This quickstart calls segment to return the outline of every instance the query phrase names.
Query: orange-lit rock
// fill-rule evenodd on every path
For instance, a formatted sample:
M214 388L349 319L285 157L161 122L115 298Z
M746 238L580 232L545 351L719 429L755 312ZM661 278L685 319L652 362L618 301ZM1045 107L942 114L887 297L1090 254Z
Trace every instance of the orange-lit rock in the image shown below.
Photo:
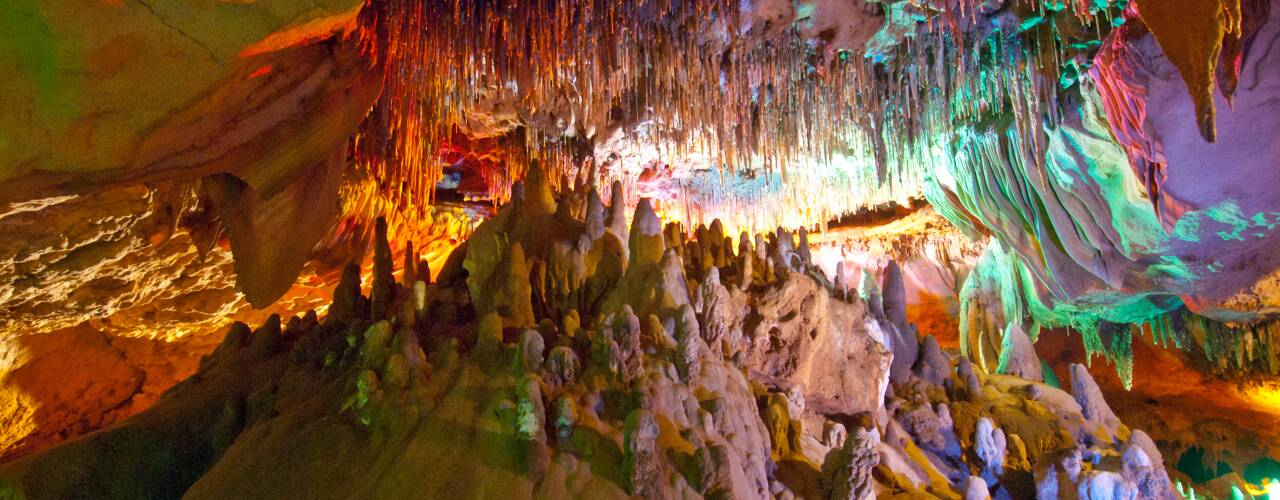
M1268 386L1233 381L1208 373L1202 353L1197 350L1184 351L1152 345L1151 334L1134 338L1134 376L1132 389L1126 391L1114 368L1101 359L1094 359L1090 371L1116 415L1125 422L1144 430L1166 450L1165 462L1176 463L1180 454L1191 446L1203 448L1241 473L1249 464L1261 457L1275 455L1280 441L1280 407L1258 399ZM1067 363L1084 358L1083 349L1075 336L1042 333L1035 346L1039 355L1056 373L1060 380L1067 380Z
M111 344L108 337L86 326L58 332L19 336L0 341L0 421L0 455L6 456L38 448L67 437L95 429L129 413L132 397L141 390L146 378L145 373L129 363L123 353Z
M343 257L362 259L359 221L384 204L368 181L353 180L344 185L340 211L351 226L327 226L317 257L305 262L299 279L269 309L255 310L236 289L234 264L227 240L218 236L218 223L209 221L194 189L170 183L154 187L135 185L107 189L96 193L34 201L12 207L0 220L0 281L0 357L9 360L0 364L0 420L11 423L0 437L0 456L9 457L41 448L97 428L149 406L167 388L195 371L198 359L214 347L231 321L263 322L272 311L291 316L327 306ZM469 233L480 213L461 208L437 207L413 219L392 218L395 240L418 239L417 254L438 271L447 255ZM404 245L394 247L402 261Z

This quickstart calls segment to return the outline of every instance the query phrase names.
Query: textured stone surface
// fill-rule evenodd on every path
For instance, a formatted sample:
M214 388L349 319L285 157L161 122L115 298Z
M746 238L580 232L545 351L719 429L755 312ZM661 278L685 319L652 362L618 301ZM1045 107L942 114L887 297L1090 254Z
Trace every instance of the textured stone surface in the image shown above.
M0 485L27 497L60 497L86 491L119 496L427 497L462 493L479 497L823 497L824 492L840 498L959 496L972 489L966 481L975 469L995 493L993 496L1028 497L1034 489L1033 464L1086 445L1092 452L1119 456L1123 450L1146 451L1138 438L1132 442L1093 439L1082 430L1087 418L1070 396L1056 388L1001 374L934 383L909 374L889 392L890 355L880 325L888 321L871 313L881 301L834 298L816 269L799 266L744 289L726 286L727 300L741 303L742 340L722 350L707 349L708 328L687 301L678 305L671 298L688 295L702 285L685 274L707 263L679 257L720 243L657 239L632 247L639 273L596 292L596 300L553 321L555 296L543 293L508 295L506 305L534 310L537 329L504 328L502 310L478 314L467 292L511 289L514 282L545 292L550 274L539 273L558 256L557 241L575 241L589 230L567 218L550 230L525 234L497 218L481 229L516 248L529 243L522 273L439 278L425 289L425 307L380 264L371 280L396 290L383 310L349 315L351 307L333 307L341 315L282 320L274 315L253 328L237 322L197 371L150 407L102 431L1 465ZM1114 476L1118 485L1163 486L1135 451L1125 469L1120 461L1084 465L1063 487L1099 488ZM369 302L348 270L339 298L344 304ZM568 298L593 285L589 281L570 281ZM928 355L934 365L948 365L950 358ZM453 257L445 268L460 267L465 258ZM643 224L633 228L633 235L650 236ZM551 347L541 364L538 345ZM104 391L104 401L128 396ZM470 264L482 264L486 255L474 254ZM408 261L388 257L384 248L378 261Z
M340 273L323 258L304 264L301 278L269 309L256 311L236 288L232 253L206 208L198 202L195 189L167 183L151 187L137 185L109 188L93 194L71 196L11 205L0 221L0 269L0 355L17 357L12 366L0 367L0 396L13 403L4 406L15 423L0 441L5 456L37 449L91 430L146 407L168 387L194 372L198 358L212 348L228 323L239 320L260 324L273 311L289 316L326 305ZM464 210L437 209L414 233L400 235L421 240L420 254L437 264L456 243L449 238L466 233L474 222ZM325 241L320 245L329 256L351 255L351 234L325 228ZM361 183L352 182L340 210L356 219L367 202ZM30 384L11 372L46 373L66 369L66 383ZM81 398L58 396L69 391L86 389L91 385L121 397ZM104 376L89 385L90 374L77 368L109 365L119 360L123 351L125 369L102 368ZM91 334L105 339L112 349L86 347L79 339ZM124 369L142 374L142 385L119 374ZM105 413L99 407L108 402L121 408ZM46 350L43 346L66 344L68 348ZM23 353L33 349L43 354L33 357Z
M1020 326L1015 323L1010 323L1005 330L1000 353L999 363L995 373L1015 375L1029 380L1044 381L1041 367L1041 363L1030 340Z
M878 409L888 381L891 356L883 341L883 333L862 302L847 303L833 299L809 277L793 272L780 283L770 287L761 294L751 294L746 303L750 312L745 318L744 337L750 344L746 354L747 366L764 380L783 385L801 384L810 404L826 411L850 414Z
M5 95L3 123L29 120L26 127L8 128L0 152L0 177L6 201L52 187L69 188L178 177L189 180L218 171L238 172L257 189L270 196L297 176L298 170L320 161L332 146L345 140L371 104L371 97L351 99L352 84L364 78L361 65L337 59L358 57L357 17L364 3L357 0L297 0L246 4L198 3L151 5L144 2L104 2L82 5L23 2L8 20L25 28L4 39L6 81L13 82L13 91ZM248 152L270 153L251 164L241 161ZM351 38L347 46L320 41ZM331 140L311 133L327 130Z

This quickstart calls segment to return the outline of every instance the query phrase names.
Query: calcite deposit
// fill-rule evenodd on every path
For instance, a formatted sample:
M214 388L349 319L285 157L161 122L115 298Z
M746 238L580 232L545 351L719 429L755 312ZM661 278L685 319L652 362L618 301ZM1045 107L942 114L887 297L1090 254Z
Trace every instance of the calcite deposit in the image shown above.
M1169 479L1152 468L1161 459L1148 438L1117 420L1085 369L1072 368L1070 391L1007 375L976 375L928 342L921 343L904 315L901 297L851 294L835 289L818 268L803 259L775 260L797 243L781 230L762 240L765 251L737 254L731 240L711 233L690 240L678 226L662 233L643 202L632 219L629 257L592 250L620 239L609 227L592 241L586 221L566 214L603 208L591 196L555 195L536 177L476 232L495 244L461 246L433 281L396 279L384 222L378 221L367 296L350 266L326 315L272 316L255 328L237 322L194 374L136 416L64 445L0 466L0 480L9 495L63 498L86 488L113 496L258 497L432 497L450 495L562 497L809 497L848 498L940 496L1027 497L1046 487L1101 491L1101 481L1118 491L1173 491ZM597 266L609 258L622 270L612 281L593 283L549 271ZM723 257L718 263L684 258L700 247ZM547 218L544 231L526 232L531 218ZM141 450L164 461L131 457L121 450ZM746 261L761 272L740 275L735 269ZM902 290L891 272L882 289ZM1058 457L1077 457L1070 469L1061 469ZM894 360L913 360L898 374Z

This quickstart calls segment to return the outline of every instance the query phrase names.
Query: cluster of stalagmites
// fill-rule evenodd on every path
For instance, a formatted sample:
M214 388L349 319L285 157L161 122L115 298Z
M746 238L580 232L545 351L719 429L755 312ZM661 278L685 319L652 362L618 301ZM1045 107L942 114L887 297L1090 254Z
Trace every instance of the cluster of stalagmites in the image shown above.
M1071 370L1072 393L1013 376L981 374L965 359L954 359L906 321L902 274L893 264L879 281L867 277L857 290L829 281L810 263L805 233L742 236L736 244L714 223L687 236L676 224L664 226L643 200L628 226L618 198L607 209L593 189L581 187L556 199L536 169L507 205L448 260L435 282L410 248L398 283L383 223L378 225L369 295L362 294L359 267L347 267L324 320L311 313L284 323L276 316L255 331L237 323L195 377L180 385L151 411L171 412L176 399L247 362L280 366L216 408L207 438L216 451L186 495L197 498L269 493L282 496L513 494L518 496L784 498L962 497L1167 498L1173 495L1158 452L1144 434L1121 426L1082 366ZM312 468L355 468L317 487L289 479ZM288 459L308 453L342 454L325 466ZM279 459L296 465L272 473Z

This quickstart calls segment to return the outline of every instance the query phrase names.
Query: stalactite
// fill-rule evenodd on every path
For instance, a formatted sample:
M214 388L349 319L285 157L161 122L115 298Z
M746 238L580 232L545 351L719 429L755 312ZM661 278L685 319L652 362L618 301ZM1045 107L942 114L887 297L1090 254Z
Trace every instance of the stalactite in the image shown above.
M457 133L524 134L515 150L498 152L502 168L485 173L493 201L501 202L528 159L539 158L553 174L575 176L610 159L575 153L575 140L589 147L619 127L635 145L652 145L661 162L696 157L721 174L682 178L674 189L698 198L654 207L666 218L694 226L720 217L730 231L755 231L820 223L876 202L918 192L925 176L948 157L946 150L956 136L1012 118L1008 141L1027 164L1036 164L1043 126L1057 123L1060 66L1097 46L1069 36L1102 37L1126 2L1083 2L1067 7L1028 1L1018 9L1052 21L1007 27L980 14L976 3L958 11L928 10L903 43L867 47L864 53L804 38L795 24L767 37L749 25L737 0L630 2L494 2L391 0L387 4L387 89L358 141L357 158L388 188L402 192L400 209L429 203L442 172L439 154ZM472 114L494 103L532 102L535 116L497 128L471 123ZM627 169L609 168L605 180L622 180L654 165L633 165ZM1058 26L1070 26L1072 35L1060 34Z

